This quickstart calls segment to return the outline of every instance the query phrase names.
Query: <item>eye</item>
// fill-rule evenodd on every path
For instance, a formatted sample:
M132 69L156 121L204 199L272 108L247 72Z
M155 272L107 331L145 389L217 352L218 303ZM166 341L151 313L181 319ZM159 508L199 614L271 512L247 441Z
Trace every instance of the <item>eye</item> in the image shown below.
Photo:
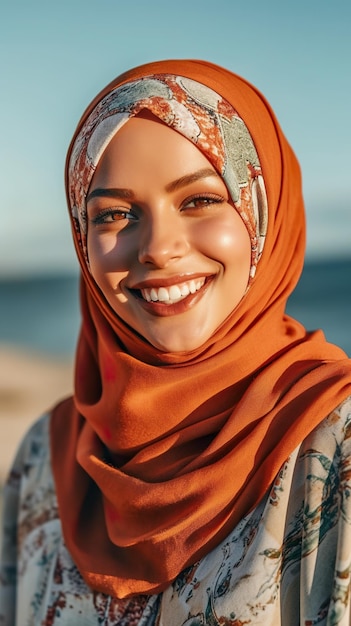
M89 220L95 225L114 224L122 223L124 221L134 221L138 218L132 212L127 210L123 208L110 208L102 210Z
M182 210L193 209L198 209L205 208L214 204L219 204L225 202L225 198L216 194L199 194L186 199L183 203L181 208Z

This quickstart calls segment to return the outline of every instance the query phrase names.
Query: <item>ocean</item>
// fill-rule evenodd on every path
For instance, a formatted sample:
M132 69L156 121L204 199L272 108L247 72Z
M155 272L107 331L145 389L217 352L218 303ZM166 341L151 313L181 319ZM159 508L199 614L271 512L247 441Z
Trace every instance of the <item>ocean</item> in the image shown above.
M54 275L0 280L0 343L27 349L53 356L70 357L74 354L80 319L78 299L78 278L74 275ZM307 261L300 282L288 303L287 312L301 322L311 331L322 327L328 340L340 346L351 356L351 333L350 328L351 306L351 258L322 261Z

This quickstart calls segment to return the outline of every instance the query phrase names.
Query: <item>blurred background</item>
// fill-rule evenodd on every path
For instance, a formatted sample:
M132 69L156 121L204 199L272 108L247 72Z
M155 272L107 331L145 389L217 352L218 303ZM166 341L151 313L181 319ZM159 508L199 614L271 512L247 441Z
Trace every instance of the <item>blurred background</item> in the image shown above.
M350 284L351 256L351 178L349 170L351 139L350 109L351 97L351 3L347 0L297 0L293 3L223 0L134 1L126 3L115 0L63 0L53 3L42 0L3 0L1 8L0 65L0 108L1 130L0 153L0 430L0 484L20 438L30 422L72 388L72 365L79 323L77 291L78 272L72 246L64 196L63 171L66 150L78 120L85 107L101 88L115 76L135 65L164 58L202 58L224 66L252 81L268 98L302 166L308 230L306 265L300 285L289 303L289 311L310 329L323 328L329 340L338 344L351 354L349 323L351 308Z

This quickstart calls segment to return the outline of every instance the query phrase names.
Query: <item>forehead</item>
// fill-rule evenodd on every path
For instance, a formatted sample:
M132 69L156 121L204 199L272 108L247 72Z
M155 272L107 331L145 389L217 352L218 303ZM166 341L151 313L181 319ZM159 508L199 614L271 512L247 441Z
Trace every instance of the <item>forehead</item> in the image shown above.
M214 167L201 151L191 142L179 133L170 128L152 115L133 117L119 130L105 149L100 159L90 185L89 191L101 185L105 186L115 182L119 184L127 183L129 181L146 180L156 174L160 181L166 183L187 175L198 170L202 170L202 177L210 175L218 176Z

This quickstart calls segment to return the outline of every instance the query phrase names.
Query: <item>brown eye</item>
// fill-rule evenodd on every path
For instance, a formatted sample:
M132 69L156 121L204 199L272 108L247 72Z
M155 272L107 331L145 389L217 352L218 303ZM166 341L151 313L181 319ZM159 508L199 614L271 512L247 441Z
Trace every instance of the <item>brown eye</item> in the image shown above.
M91 221L93 224L97 225L121 222L124 220L131 221L136 219L135 215L129 211L121 209L107 209L102 211L92 218Z

